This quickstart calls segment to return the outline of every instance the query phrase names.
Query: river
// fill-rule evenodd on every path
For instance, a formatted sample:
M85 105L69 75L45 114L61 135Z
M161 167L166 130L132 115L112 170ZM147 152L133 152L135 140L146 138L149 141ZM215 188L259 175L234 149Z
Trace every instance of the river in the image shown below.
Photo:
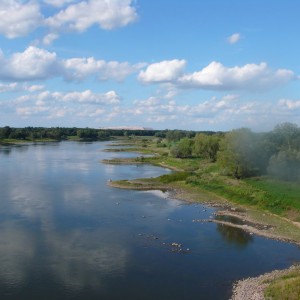
M0 300L10 299L27 300L74 299L129 300L230 299L232 282L239 279L264 273L272 270L285 268L300 260L300 251L297 246L248 234L240 230L212 223L196 223L192 219L207 219L212 216L214 209L173 199L158 191L147 192L115 189L107 186L107 180L153 177L171 172L162 168L146 165L106 165L101 163L102 159L137 155L130 153L113 153L103 152L108 143L102 142L89 143L62 142L56 143L16 146L0 146Z

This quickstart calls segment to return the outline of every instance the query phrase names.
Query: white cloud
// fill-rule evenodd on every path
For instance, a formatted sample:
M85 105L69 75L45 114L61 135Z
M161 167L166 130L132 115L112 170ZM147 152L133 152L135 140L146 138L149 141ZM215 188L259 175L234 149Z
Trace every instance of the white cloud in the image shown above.
M146 70L139 72L138 79L144 83L168 83L178 88L189 88L215 90L225 91L228 90L262 90L272 88L278 86L283 85L296 78L295 74L290 70L284 69L272 70L263 62L259 64L247 64L243 66L226 67L219 62L212 62L201 70L193 73L183 73L186 64L186 60L176 60L164 61L149 65Z
M18 88L18 84L14 82L14 83L5 84L1 83L0 84L0 93L8 92L12 91L16 91Z
M295 110L300 109L300 100L283 99L280 99L278 103L280 107L293 111L291 110Z
M30 46L23 52L13 54L10 59L6 59L2 56L0 60L2 67L0 70L0 79L5 80L19 80L21 81L45 79L50 78L54 76L58 76L61 71L57 59L56 53L52 52L52 53L42 49Z
M82 92L71 92L67 93L57 92L43 91L39 93L35 94L25 95L18 97L15 101L15 103L23 103L27 102L44 103L52 104L56 103L78 103L95 105L99 104L106 105L120 104L121 98L115 91L111 91L104 93L94 93L90 90L86 90Z
M20 115L25 116L29 116L37 114L41 115L39 114L46 112L47 112L51 109L50 108L49 106L42 106L38 105L40 106L35 106L17 107L16 110L17 114Z
M233 34L227 38L227 42L230 44L234 44L238 42L241 38L241 37L240 33L235 33Z
M78 1L76 0L44 0L45 3L51 5L55 7L62 7L66 5L67 4L72 3Z
M84 1L70 5L64 10L63 10L45 20L46 24L52 29L60 32L64 30L82 32L86 30L90 27L96 24L102 28L108 30L125 26L133 22L137 19L137 14L135 9L132 5L132 0L87 0L89 1ZM51 1L52 3L56 3L56 1Z
M42 41L44 45L50 45L54 42L53 41L59 38L59 35L54 33L50 33L48 34L44 37Z
M70 80L81 80L91 75L97 75L98 79L103 80L114 79L120 81L124 80L129 74L136 72L141 69L144 65L143 63L139 64L131 65L127 62L122 62L122 63L114 61L107 62L103 60L97 60L92 57L88 58L74 58L65 60L63 64L66 71L66 78Z
M75 122L80 119L84 119L95 122L98 117L103 116L102 120L121 103L121 97L114 91L109 91L105 93L95 93L89 90L87 90L80 92L71 92L67 93L57 92L51 92L46 90L38 93L25 94L13 100L4 102L3 109L9 109L22 118L37 117L41 120L47 120L65 117Z
M4 35L8 38L15 38L25 36L36 28L41 25L43 18L40 12L40 8L37 2L33 1L27 2L15 0L1 0L0 5L0 33Z
M114 91L110 91L104 94L96 94L89 90L85 90L87 91L79 92L73 92L65 94L59 93L54 94L52 95L56 98L57 97L60 101L67 102L73 102L95 104L119 104L121 99L119 95Z
M155 83L168 82L176 80L182 73L186 65L186 60L181 60L175 59L173 60L163 61L149 65L145 71L141 71L138 77L139 80L145 83Z
M178 79L177 84L184 88L195 88L215 90L259 90L266 89L287 83L295 78L294 74L291 70L279 69L276 71L271 71L265 62L258 64L247 64L243 66L227 67L218 62L212 62L200 71L184 75Z
M174 128L188 128L199 129L199 125L204 130L226 130L244 126L256 129L256 130L270 128L276 124L292 115L288 112L284 114L284 118L281 118L283 109L269 101L243 101L240 95L229 94L222 97L213 97L207 100L199 100L199 103L194 105L186 104L180 104L173 101L168 101L155 97L151 97L145 100L136 101L132 109L124 112L122 118L126 118L126 115L134 116L135 120L140 118L142 125L146 122L152 123L153 127L153 122L158 123L165 124ZM271 118L267 117L271 114ZM116 116L116 121L119 116ZM296 114L294 114L294 119Z
M54 7L55 13L46 18L42 13L43 6L39 4L39 1L32 0L0 0L0 33L11 39L26 36L37 28L42 27L47 28L48 32L42 40L45 45L51 44L63 32L71 31L76 32L83 32L94 25L98 25L101 29L108 30L123 27L137 20L137 15L136 8L132 5L133 0L89 0L85 1L73 0L44 0L43 2Z
M131 74L139 71L146 64L142 63L131 65L127 62L122 62L98 60L92 57L88 58L81 58L59 59L55 52L50 52L46 50L32 46L29 46L24 52L14 53L10 58L6 58L0 50L0 62L1 66L0 73L0 80L22 81L26 81L48 79L55 77L62 77L68 80L73 80L78 81L86 79L89 76L94 76L100 80L114 80L121 81Z
M35 92L43 90L45 87L46 86L40 85L33 85L29 86L25 85L24 88L26 90L30 92Z
M57 77L61 77L70 81L80 81L92 76L96 77L99 80L111 80L122 81L131 74L139 72L138 79L144 83L162 83L170 92L168 97L170 98L176 93L179 88L187 88L217 90L221 91L238 90L258 91L276 87L287 83L297 78L291 70L284 69L272 70L263 62L259 64L247 64L243 66L226 67L219 62L213 62L199 71L192 73L183 73L186 61L177 59L155 63L148 66L146 70L140 71L147 64L143 63L131 64L124 62L98 60L94 57L84 58L78 58L60 59L55 52L51 52L34 46L30 46L23 52L14 53L7 59L0 49L0 80L21 81L43 80Z

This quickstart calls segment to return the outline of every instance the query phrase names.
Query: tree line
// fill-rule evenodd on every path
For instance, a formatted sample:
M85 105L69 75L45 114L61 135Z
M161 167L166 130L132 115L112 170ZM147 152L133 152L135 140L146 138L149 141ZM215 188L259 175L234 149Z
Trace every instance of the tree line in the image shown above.
M49 128L37 127L14 128L7 126L0 128L0 141L5 139L28 140L39 140L48 139L60 141L74 137L80 140L88 140L92 141L109 139L114 136L153 136L157 138L157 146L162 147L169 147L172 156L180 158L184 158L199 157L217 163L221 168L224 174L238 178L245 178L253 176L271 175L277 178L292 181L300 181L300 129L296 124L288 123L278 124L271 132L258 133L246 128L237 129L226 133L222 132L205 131L201 132L180 130L137 130L78 128L73 127L71 128L55 127Z
M57 127L46 128L44 127L33 127L17 128L7 126L3 127L0 127L0 140L8 139L21 140L35 140L50 139L59 141L68 139L71 137L77 137L82 140L92 140L92 141L109 139L110 137L117 136L124 136L128 137L133 136L154 136L160 138L166 139L171 142L172 141L179 141L181 138L186 137L192 138L196 135L196 131L174 130L156 130L148 129L144 130L108 129L81 128L71 127L73 128ZM206 132L206 134L211 134L214 132Z
M225 133L196 133L194 137L190 137L186 136L181 138L177 142L169 143L170 151L171 155L178 158L199 157L215 162L221 167L223 174L232 176L235 178L245 178L254 176L271 175L277 178L290 181L300 181L300 129L296 124L288 123L284 123L276 126L272 131L263 133L257 133L245 128L238 129Z
M52 128L36 127L15 128L6 126L4 127L0 127L0 140L10 139L19 140L38 140L49 139L58 141L70 139L68 138L72 137L76 137L81 140L92 140L90 141L103 140L108 139L113 136L127 136L131 135L138 136L154 136L159 130L129 130L131 131L123 130L105 129L83 128L78 128L50 127Z

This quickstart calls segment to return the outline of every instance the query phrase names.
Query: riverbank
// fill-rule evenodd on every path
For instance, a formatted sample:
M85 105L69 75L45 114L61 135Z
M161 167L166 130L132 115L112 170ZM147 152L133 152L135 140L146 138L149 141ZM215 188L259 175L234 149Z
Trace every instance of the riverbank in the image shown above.
M216 208L215 216L214 219L202 220L193 220L200 223L208 222L212 222L228 226L242 229L252 234L253 234L277 240L294 243L300 245L300 232L299 228L300 224L287 219L275 215L268 212L263 212L244 205L237 205L219 196L200 189L195 187L189 187L183 182L176 182L163 184L158 182L156 178L151 179L123 180L117 181L112 181L108 182L109 186L116 188L138 190L155 190L170 191L171 198L191 202L201 203L207 206Z
M257 277L249 278L241 280L237 282L233 285L233 295L231 300L262 300L269 299L280 300L284 299L293 300L297 300L299 295L300 285L299 287L300 275L300 265L295 265L285 270L276 270Z
M172 173L180 175L164 175L157 178L131 180L113 181L107 183L112 187L125 189L146 190L159 190L172 192L170 197L191 202L199 202L217 209L214 218L206 220L192 220L201 224L211 222L241 229L251 234L300 245L300 232L299 213L296 202L299 198L297 190L294 186L282 183L274 183L260 180L260 178L244 181L232 179L219 175L215 165L195 159L173 159L166 155L162 156L161 149L155 149L156 156L148 158L142 156L135 158L131 158L106 160L102 163L117 164L137 164L146 163L171 169L178 172ZM257 287L253 283L261 282L255 277L250 283L250 287L241 281L234 285L234 300L259 299L266 299L264 298L249 298L249 294L244 291L252 289L251 295L256 294L252 292L257 289L263 291L272 283L273 274L278 274L277 279L282 275L289 274L290 269L282 271L277 271L266 277L270 279L269 283ZM296 203L295 208L291 208L286 209L278 199L277 194L284 193L288 190L292 202ZM265 199L272 199L274 196L274 203L266 203ZM298 269L292 271L300 276L300 270ZM146 149L138 149L141 154ZM133 151L137 150L136 144ZM151 151L148 147L147 154ZM124 151L130 151L130 149L124 149ZM271 211L264 209L269 208Z

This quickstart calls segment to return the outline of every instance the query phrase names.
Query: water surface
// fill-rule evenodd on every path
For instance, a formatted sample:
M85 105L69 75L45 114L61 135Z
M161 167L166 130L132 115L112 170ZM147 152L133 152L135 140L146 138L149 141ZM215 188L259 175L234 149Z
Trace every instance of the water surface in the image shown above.
M99 162L105 158L137 155L130 153L104 153L105 142L90 143L63 142L59 143L19 146L0 146L0 299L105 299L112 300L127 299L131 300L150 299L164 300L173 299L229 299L232 284L235 280L260 274L274 269L287 267L294 262L300 261L300 250L295 246L254 236L237 229L212 223L196 223L192 219L206 219L213 215L214 209L206 208L199 204L189 204L169 198L161 192L146 192L115 189L107 186L107 180L153 177L170 172L165 169L147 165L106 165Z

